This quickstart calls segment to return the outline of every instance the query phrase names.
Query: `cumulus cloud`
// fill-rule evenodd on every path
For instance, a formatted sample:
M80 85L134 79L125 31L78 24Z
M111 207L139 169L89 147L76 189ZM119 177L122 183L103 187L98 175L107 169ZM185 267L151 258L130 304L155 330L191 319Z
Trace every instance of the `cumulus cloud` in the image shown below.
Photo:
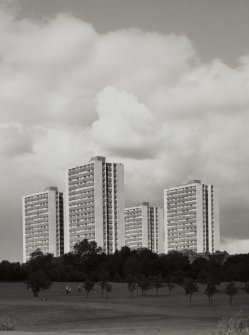
M109 156L109 160L125 162L126 203L130 205L146 200L162 205L163 188L173 186L194 178L199 178L208 183L213 183L219 188L221 208L221 231L226 246L232 250L244 250L244 240L248 239L248 197L249 129L249 55L242 55L234 69L217 59L205 64L198 57L198 52L186 36L129 29L100 34L88 23L64 14L59 14L55 17L36 21L25 18L18 18L14 12L1 8L0 13L0 161L0 174L11 174L11 182L3 179L0 196L3 206L1 214L2 225L0 236L12 236L14 245L22 243L9 231L20 231L21 223L20 201L23 194L39 191L49 184L56 184L64 189L64 169L68 166L88 161L92 155L101 154ZM2 257L17 257L1 249Z
M107 87L97 95L96 109L98 114L98 119L92 124L92 135L98 147L106 151L111 155L117 155L125 157L140 158L152 158L156 156L158 151L161 149L160 136L156 136L154 135L161 132L160 125L159 125L148 108L143 104L138 101L134 94L123 91L119 91L114 87Z

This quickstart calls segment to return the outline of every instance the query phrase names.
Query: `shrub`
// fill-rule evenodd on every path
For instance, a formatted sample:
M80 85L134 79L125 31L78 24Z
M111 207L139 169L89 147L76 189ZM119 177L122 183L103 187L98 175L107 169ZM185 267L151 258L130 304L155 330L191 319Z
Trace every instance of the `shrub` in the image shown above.
M218 324L216 332L212 335L249 335L249 317L244 316L242 313L240 313L234 317L222 319Z
M11 318L8 316L4 314L0 314L0 330L3 331L11 331L15 329L16 322Z

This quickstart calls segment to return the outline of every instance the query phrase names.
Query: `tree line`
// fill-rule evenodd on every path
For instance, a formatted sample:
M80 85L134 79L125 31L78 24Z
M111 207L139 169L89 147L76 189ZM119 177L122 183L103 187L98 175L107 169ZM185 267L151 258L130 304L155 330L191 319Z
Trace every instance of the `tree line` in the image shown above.
M25 281L29 287L34 282L35 278L39 278L44 284L44 289L50 285L50 282L111 282L126 282L131 293L135 287L140 287L143 295L153 285L156 293L162 284L167 285L170 291L176 285L187 285L186 282L205 284L206 288L209 292L215 291L215 286L223 282L244 282L248 288L249 278L249 254L230 255L224 258L224 254L220 253L207 255L195 255L195 257L187 252L181 252L173 251L167 254L163 254L159 255L145 248L134 250L124 247L112 254L108 255L93 241L85 240L75 243L74 250L59 257L55 257L51 254L43 254L39 249L32 253L30 259L25 263L2 261L0 264L0 281Z

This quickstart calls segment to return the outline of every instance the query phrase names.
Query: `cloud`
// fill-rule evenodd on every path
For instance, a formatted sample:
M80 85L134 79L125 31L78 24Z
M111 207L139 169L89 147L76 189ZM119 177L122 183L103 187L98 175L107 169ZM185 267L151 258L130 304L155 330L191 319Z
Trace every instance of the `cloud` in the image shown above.
M221 249L219 250L225 250L229 253L231 254L242 253L248 253L248 249L249 239L244 240L242 241L238 239L223 239L223 241L221 243Z
M21 155L29 153L32 153L33 148L33 141L32 136L26 128L25 130L22 126L18 125L5 124L1 124L0 127L0 153L5 156L10 156Z
M138 101L134 94L123 91L119 91L114 87L107 87L97 95L96 109L98 114L98 119L92 124L92 136L98 147L106 151L111 155L118 155L123 157L142 158L151 158L155 157L160 149L160 136L155 136L155 134L161 131L160 126L153 117L153 116L149 109L143 104Z
M88 161L92 155L100 154L107 155L109 160L123 162L125 166L126 203L130 205L147 200L156 204L162 204L163 188L180 184L189 179L198 178L219 188L221 208L221 230L223 238L234 240L234 250L244 250L244 240L248 239L248 206L249 120L249 55L242 55L233 69L217 58L206 64L198 56L198 52L186 36L142 31L138 29L127 29L101 34L97 33L92 25L68 15L60 14L52 18L34 21L24 17L20 18L11 8L7 10L2 7L0 11L0 164L0 173L4 176L7 172L11 177L11 183L7 177L1 183L0 198L2 202L1 220L6 224L0 230L0 236L12 236L12 245L17 245L20 251L20 239L8 231L20 231L21 223L20 201L23 194L39 191L49 184L57 184L63 191L64 185L64 169L69 166ZM7 254L0 242L0 251L3 256ZM13 250L13 258L22 256Z

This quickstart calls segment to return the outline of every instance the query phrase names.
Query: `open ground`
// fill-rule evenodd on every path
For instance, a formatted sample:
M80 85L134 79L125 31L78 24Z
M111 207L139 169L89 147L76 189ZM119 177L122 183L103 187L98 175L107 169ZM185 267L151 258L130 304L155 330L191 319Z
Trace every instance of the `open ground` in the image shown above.
M224 286L219 287L219 291L214 297L214 304L210 307L202 287L193 297L191 306L181 287L176 287L170 296L167 288L161 288L156 298L154 290L149 291L146 296L141 296L139 290L135 291L134 296L130 297L126 284L112 284L113 289L108 298L101 298L101 288L96 285L94 290L90 292L88 300L84 292L78 293L78 283L68 283L72 289L72 293L67 295L63 293L67 283L54 283L51 289L41 294L39 298L33 298L31 291L26 289L24 283L0 283L0 311L9 315L16 321L16 327L15 334L22 335L41 333L52 335L63 334L95 334L108 335L121 334L180 335L207 334L211 335L215 328L219 319L228 316L233 316L240 312L249 313L249 296L242 291L235 297L231 307L228 303L228 297L224 293ZM48 300L41 300L42 296ZM9 332L2 332L2 334L9 334Z

